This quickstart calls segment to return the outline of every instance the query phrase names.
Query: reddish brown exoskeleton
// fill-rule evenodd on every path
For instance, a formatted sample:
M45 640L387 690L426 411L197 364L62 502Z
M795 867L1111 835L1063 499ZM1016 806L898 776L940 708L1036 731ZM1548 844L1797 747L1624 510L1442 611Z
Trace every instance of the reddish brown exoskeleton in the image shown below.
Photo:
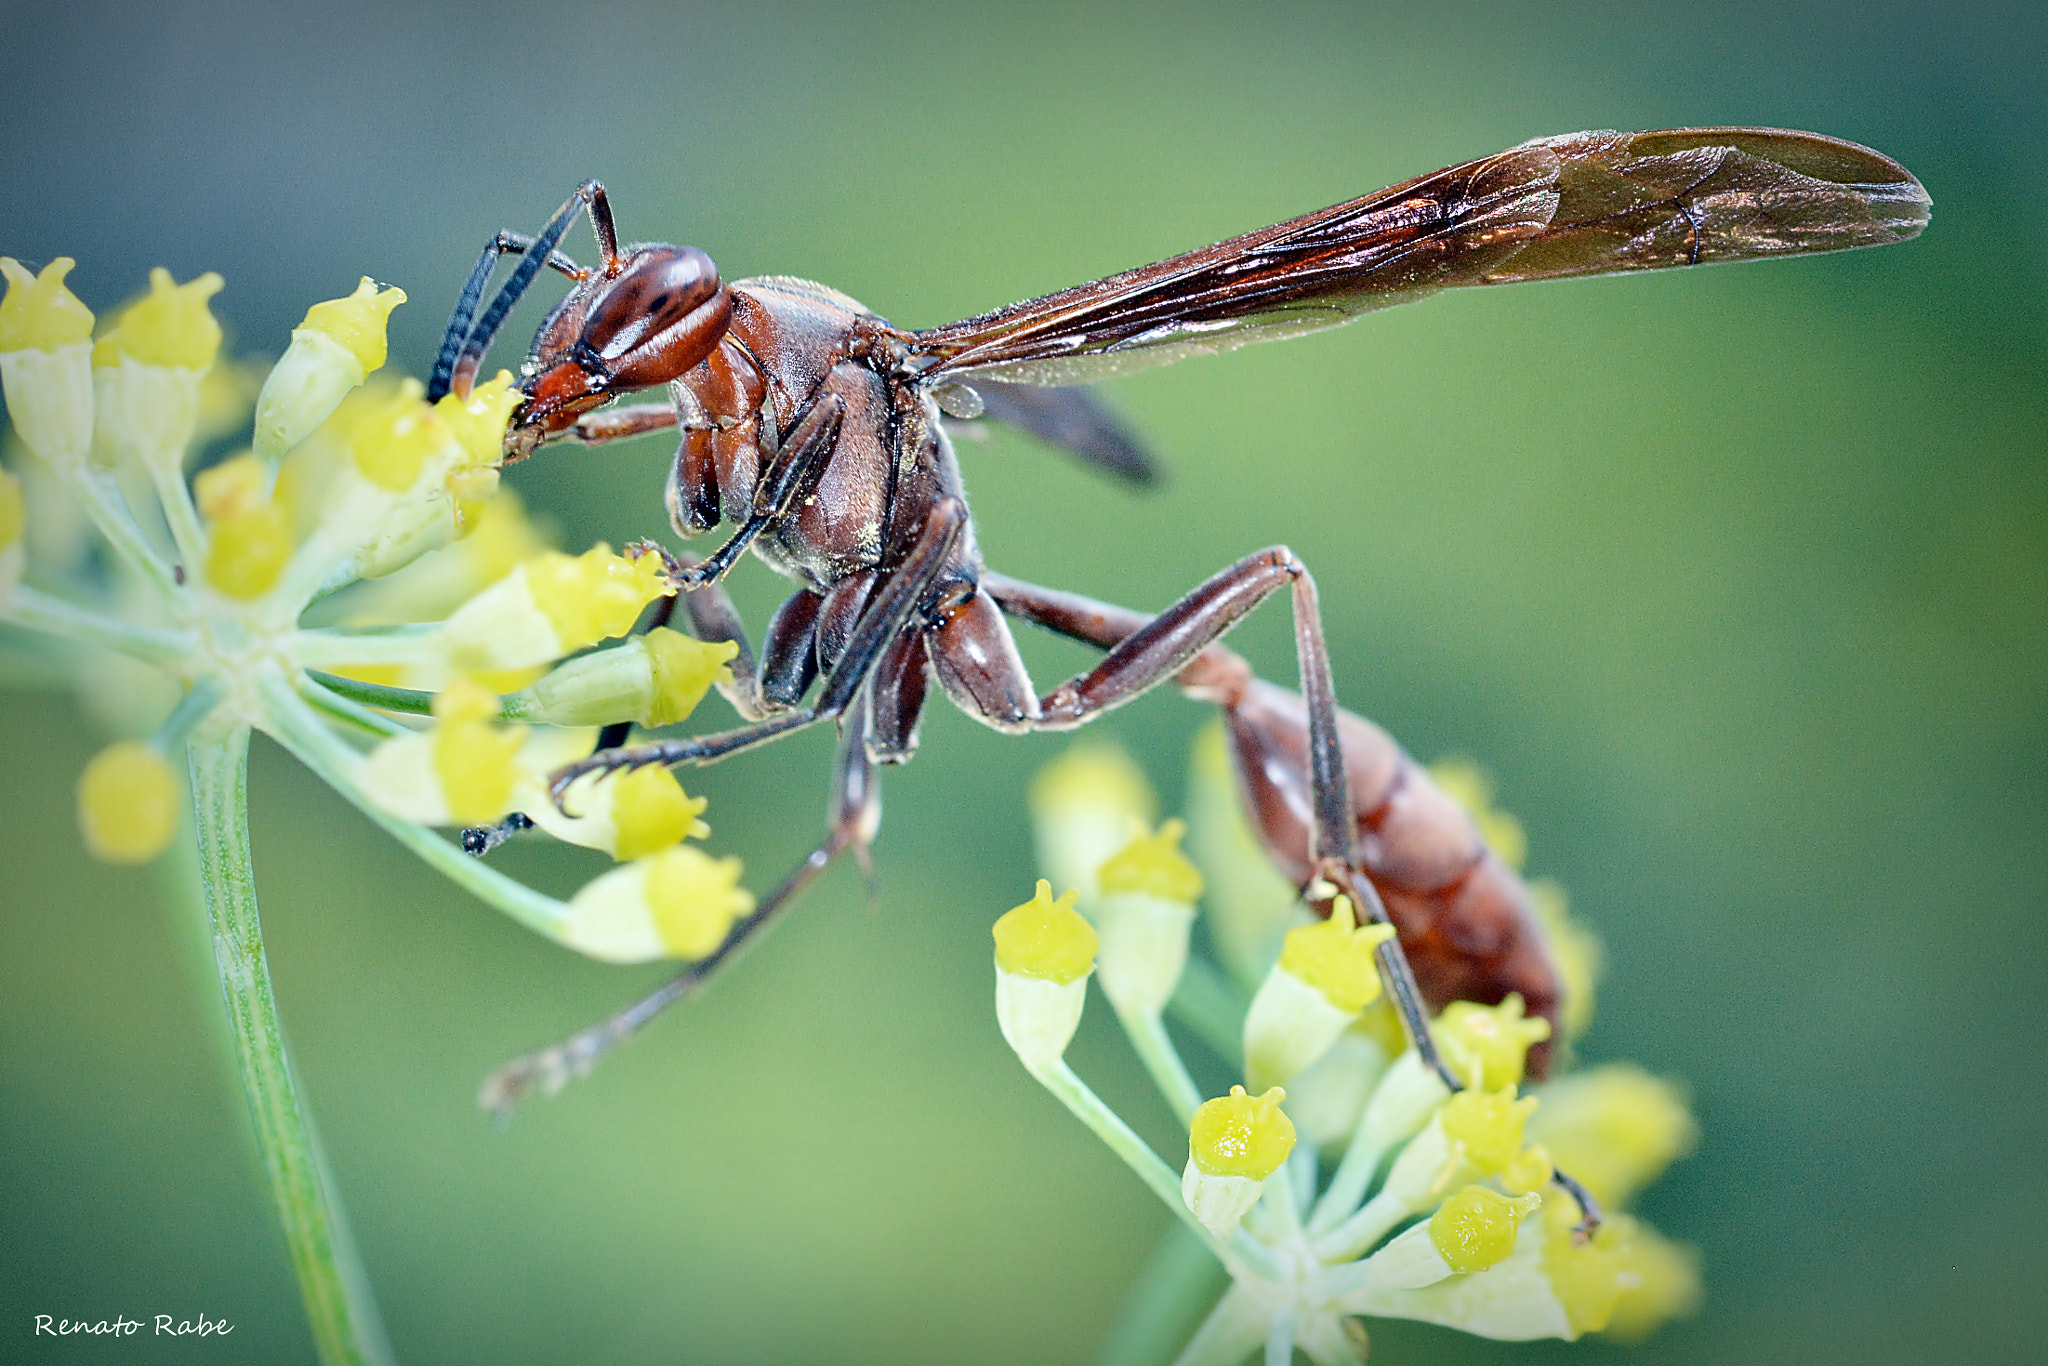
M498 1097L580 1070L722 964L844 850L864 858L879 817L875 769L911 758L929 681L970 716L1006 733L1073 729L1169 679L1224 710L1251 819L1277 864L1326 908L1338 893L1399 930L1379 964L1417 1047L1454 1088L1424 1029L1425 1006L1521 994L1535 1013L1558 1017L1559 983L1518 877L1485 851L1470 820L1381 730L1337 708L1312 578L1284 546L1249 554L1154 617L1019 582L983 566L944 421L989 415L1024 426L1107 470L1141 481L1150 473L1141 449L1079 385L1184 357L1309 332L1443 288L1808 253L1908 240L1927 223L1929 199L1910 173L1876 152L1820 135L1763 129L1712 128L1547 138L1178 257L930 331L904 331L826 286L779 276L725 283L696 248L644 244L619 252L603 188L584 184L535 239L502 232L489 243L451 318L429 396L469 385L505 316L545 262L576 282L538 334L519 386L527 398L505 443L512 460L555 438L591 443L673 426L682 430L666 498L676 532L692 538L729 519L738 529L706 560L664 555L689 627L701 638L739 642L729 698L750 724L727 732L622 745L623 733L553 777L556 799L582 773L648 764L704 764L826 720L842 731L829 834L717 951L614 1019L501 1073ZM1301 692L1264 684L1216 641L1248 612L1283 587L1292 595ZM719 579L748 547L796 585L753 654ZM1104 649L1099 666L1040 694L1010 637L1015 616ZM601 259L585 270L555 249L579 209L589 209ZM476 311L497 258L524 256L482 317ZM603 409L616 393L664 385L660 404Z

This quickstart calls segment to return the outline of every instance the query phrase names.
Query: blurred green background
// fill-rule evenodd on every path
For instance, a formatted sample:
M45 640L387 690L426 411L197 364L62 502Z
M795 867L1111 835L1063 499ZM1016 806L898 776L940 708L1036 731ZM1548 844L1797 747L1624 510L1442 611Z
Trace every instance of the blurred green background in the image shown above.
M152 264L228 277L217 306L242 350L277 352L304 307L369 273L411 291L393 326L395 364L422 373L455 288L492 229L533 227L586 175L607 182L625 235L699 243L727 274L811 274L916 327L1111 272L1549 132L1723 122L1812 128L1879 146L1924 179L1936 214L1921 242L1843 257L1447 296L1327 335L1122 380L1109 388L1173 466L1164 490L1129 494L1011 435L962 450L987 557L1008 572L1154 608L1247 550L1285 539L1318 572L1343 697L1425 757L1475 756L1610 951L1589 1058L1631 1057L1690 1084L1706 1138L1644 1202L1651 1220L1705 1250L1708 1305L1641 1348L1499 1345L1407 1325L1374 1325L1378 1362L2037 1361L2048 1326L2041 916L2048 879L2048 294L2035 154L2048 138L2041 7L1731 6L582 6L506 0L486 6L4 6L0 252L80 258L73 284L98 309L138 288ZM659 977L579 961L450 889L261 741L250 779L264 920L285 1026L399 1354L406 1362L1075 1362L1091 1355L1167 1215L1006 1054L990 1012L988 923L1030 890L1025 782L1065 742L1003 740L938 707L916 765L891 777L876 910L844 869L719 987L572 1090L494 1129L471 1099L493 1065L594 1019ZM229 1086L162 874L88 863L71 826L70 784L102 737L69 695L18 691L0 702L0 1359L59 1362L310 1360L310 1345ZM764 885L819 832L829 741L814 735L704 775L716 837ZM547 456L511 476L573 546L663 532L661 444ZM1107 722L1176 804L1199 709L1163 692ZM234 1335L190 1344L31 1339L32 1315L99 1316L225 1316ZM1073 1058L1163 1148L1168 1120L1098 1008ZM508 851L507 866L564 892L596 865L537 847ZM1262 669L1291 671L1284 611L1241 633ZM776 586L749 564L736 591L758 623ZM1083 656L1027 639L1042 684Z

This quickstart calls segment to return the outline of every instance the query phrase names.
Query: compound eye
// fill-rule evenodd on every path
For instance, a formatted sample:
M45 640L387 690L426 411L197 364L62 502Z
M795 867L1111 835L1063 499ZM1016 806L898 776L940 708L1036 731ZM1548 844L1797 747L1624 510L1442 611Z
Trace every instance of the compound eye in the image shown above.
M691 315L720 295L720 280L715 266L706 254L692 247L644 247L593 304L584 324L584 341L613 370L631 366L637 351L666 350L674 338L663 336L691 321Z

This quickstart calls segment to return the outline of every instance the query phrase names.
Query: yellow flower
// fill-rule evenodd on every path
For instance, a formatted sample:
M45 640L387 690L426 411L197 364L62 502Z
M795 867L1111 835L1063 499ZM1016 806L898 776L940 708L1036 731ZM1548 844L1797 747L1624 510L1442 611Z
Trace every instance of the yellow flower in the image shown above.
M469 671L501 670L548 662L605 638L625 634L648 601L673 593L656 556L627 559L615 555L601 542L580 557L548 552L532 558L453 612L444 626L454 666Z
M700 818L708 802L687 796L672 770L656 765L584 779L570 788L567 805L578 814L566 817L545 794L537 793L528 804L530 818L548 833L563 841L601 850L624 862L663 851L688 837L705 837L711 832Z
M1097 869L1152 820L1157 801L1144 775L1121 749L1101 742L1081 742L1039 771L1029 793L1041 864L1056 884L1078 889L1089 913L1093 913Z
M148 744L124 740L101 751L86 765L77 788L77 816L86 847L95 857L112 864L148 863L162 853L176 833L180 814L180 781L162 753Z
M997 976L997 1017L1002 1034L1026 1067L1039 1072L1060 1060L1077 1027L1085 1004L1086 979L1092 970L1099 941L1095 932L1073 907L1078 893L1071 890L1055 901L1048 881L1040 880L1033 900L1006 912L993 927Z
M546 764L528 753L526 728L493 725L501 707L497 694L461 679L437 695L432 708L439 724L430 730L383 740L363 761L361 781L366 793L386 811L422 824L472 826L492 824L512 809L515 793L538 779Z
M680 845L624 865L591 881L572 898L565 943L602 961L629 963L667 957L702 959L722 945L735 922L754 910L754 897L737 883L742 871L738 858L716 859L692 845Z
M1543 1110L1530 1124L1530 1136L1548 1147L1558 1165L1575 1174L1604 1205L1617 1206L1658 1176L1671 1161L1691 1150L1698 1133L1680 1088L1627 1063L1595 1067L1548 1084L1542 1090Z
M1077 892L1070 891L1054 901L1049 881L1040 879L1034 899L1011 910L998 920L993 928L996 964L1002 972L1065 984L1082 979L1092 970L1098 945L1098 935L1074 909Z
M1242 1086L1234 1086L1228 1096L1211 1099L1198 1108L1190 1125L1189 1157L1182 1174L1182 1198L1191 1214L1221 1237L1234 1230L1262 1195L1267 1181L1284 1165L1296 1142L1295 1128L1279 1106L1286 1093L1276 1087L1252 1098Z
M0 273L8 287L0 303L0 353L31 349L50 351L90 340L95 317L67 287L63 281L76 264L72 257L58 257L49 262L39 274L32 274L12 257L0 257Z
M94 348L93 363L98 368L113 368L128 359L146 366L201 372L213 363L221 341L221 330L207 303L225 285L221 275L209 271L179 286L166 268L156 267L150 272L150 292L125 309L115 327L99 339Z
M1176 819L1165 822L1156 834L1142 831L1099 867L1096 918L1100 928L1099 970L1101 987L1118 1011L1157 1014L1165 1007L1185 969L1190 933L1203 881L1178 848L1186 824Z
M513 700L523 714L546 724L574 726L600 725L629 720L649 728L677 723L687 718L716 681L730 681L728 662L738 654L736 642L700 642L663 626L616 646L579 656L547 674Z
M1375 955L1378 946L1393 936L1391 925L1355 925L1350 900L1339 897L1328 919L1288 931L1280 956L1254 996L1243 1027L1247 1078L1258 1087L1287 1081L1314 1064L1380 992Z
M254 444L259 455L273 462L326 421L346 395L386 360L386 328L390 312L407 299L402 289L380 288L367 276L350 296L313 305L292 334L292 343L265 380L256 405Z
M1449 1065L1473 1087L1495 1091L1521 1083L1529 1047L1549 1038L1551 1030L1547 1019L1525 1018L1522 998L1513 992L1497 1006L1489 1007L1462 1001L1449 1002L1439 1017L1435 1035Z
M58 257L34 276L13 258L0 257L0 273L8 285L0 304L0 383L4 383L10 418L25 445L50 465L83 458L91 448L95 413L90 340L93 316L63 283L74 263L70 257Z

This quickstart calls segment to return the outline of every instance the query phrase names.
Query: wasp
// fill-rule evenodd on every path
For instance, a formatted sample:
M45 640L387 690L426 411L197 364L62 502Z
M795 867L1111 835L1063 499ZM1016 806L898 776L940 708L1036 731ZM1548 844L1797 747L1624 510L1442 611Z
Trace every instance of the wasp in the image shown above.
M467 391L505 317L545 266L573 282L533 339L504 453L511 462L553 442L593 444L670 428L681 436L665 490L672 527L686 540L730 524L726 540L701 560L654 546L677 593L670 604L697 637L739 645L726 695L746 724L714 733L629 743L620 729L550 778L557 803L582 775L652 764L707 765L821 723L840 730L826 837L711 954L605 1023L503 1070L486 1093L506 1102L529 1085L573 1076L734 957L843 852L865 861L880 820L878 770L910 760L932 686L976 721L1010 734L1077 729L1167 681L1222 709L1250 822L1275 862L1324 914L1339 896L1399 933L1378 951L1388 991L1422 1057L1457 1089L1430 1041L1425 1012L1455 998L1493 1004L1518 991L1532 1012L1557 1021L1562 988L1519 877L1487 851L1470 819L1388 735L1338 706L1313 577L1285 545L1250 553L1154 615L1002 576L981 557L947 423L989 416L1023 427L1112 474L1143 483L1153 471L1141 445L1084 386L1156 365L1320 330L1443 289L1773 257L1903 242L1926 226L1931 202L1916 178L1883 154L1820 134L1760 128L1719 127L1551 136L1150 265L932 329L904 330L828 286L780 275L725 282L704 251L654 242L620 249L604 187L584 183L533 238L504 231L492 237L457 300L428 392ZM1293 613L1298 675L1293 691L1261 680L1219 641L1247 612L1285 591ZM719 580L748 549L795 585L754 649ZM1041 692L1012 639L1018 619L1102 649L1095 668ZM583 267L557 249L578 213L588 213L600 255ZM488 307L478 311L498 261L521 258ZM659 389L659 402L614 406L616 395Z

